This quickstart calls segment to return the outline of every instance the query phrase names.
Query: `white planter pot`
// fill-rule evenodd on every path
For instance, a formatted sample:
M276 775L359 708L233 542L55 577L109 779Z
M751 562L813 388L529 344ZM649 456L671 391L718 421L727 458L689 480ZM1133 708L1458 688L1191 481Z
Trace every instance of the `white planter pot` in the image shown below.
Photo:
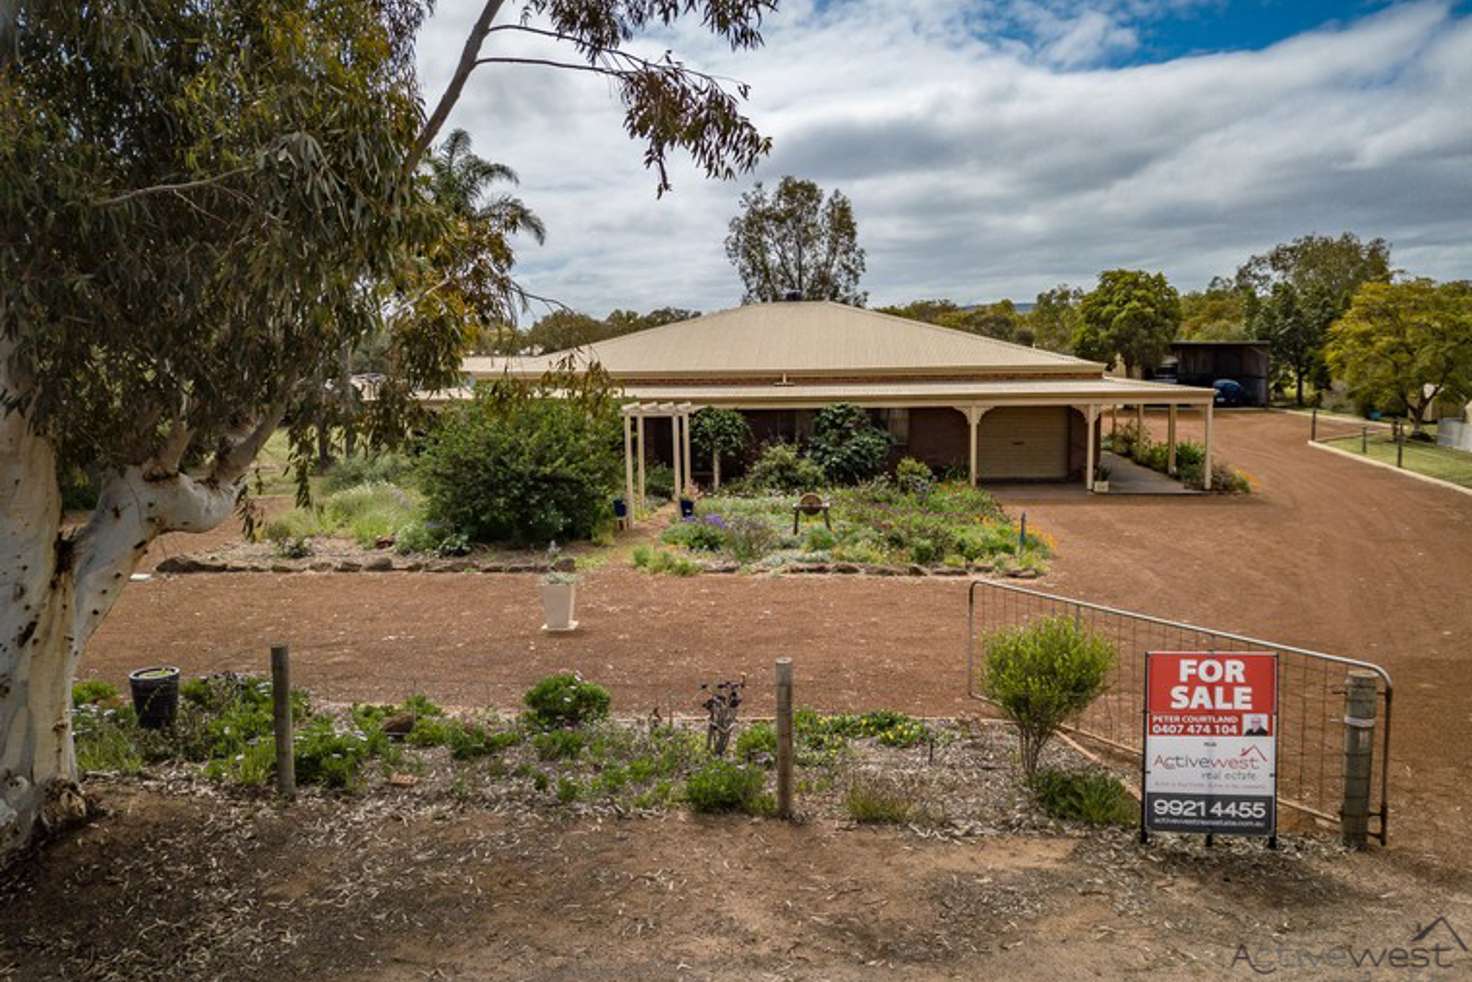
M1105 480L1095 480L1093 487L1094 493L1105 494L1109 493L1109 481Z
M575 583L543 583L540 587L544 618L543 630L551 632L565 632L574 630L578 623L573 619L575 595Z

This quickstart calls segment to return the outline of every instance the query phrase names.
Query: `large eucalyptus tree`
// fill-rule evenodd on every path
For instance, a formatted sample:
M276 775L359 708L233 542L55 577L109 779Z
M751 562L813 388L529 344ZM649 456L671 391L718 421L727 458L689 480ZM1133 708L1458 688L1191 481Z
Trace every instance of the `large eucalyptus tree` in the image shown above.
M412 51L426 9L420 0L116 0L105 3L6 0L0 4L0 597L0 853L83 810L71 737L69 690L78 660L152 539L168 531L204 531L229 518L241 501L245 477L263 443L283 423L304 460L313 434L301 405L355 343L384 331L389 375L373 404L373 432L387 439L400 430L413 390L453 381L471 331L466 316L489 282L512 303L511 248L495 224L457 222L421 175L421 162L476 67L519 62L481 53L493 32L533 32L565 42L570 58L515 69L571 68L613 78L625 108L625 125L666 191L668 153L683 148L713 177L749 169L769 146L738 109L742 95L670 59L648 61L623 50L640 30L692 15L736 48L760 44L757 28L772 0L526 0L515 23L494 24L505 3L487 0L467 40L451 84L424 118ZM58 476L84 464L101 480L98 505L79 525L63 523Z

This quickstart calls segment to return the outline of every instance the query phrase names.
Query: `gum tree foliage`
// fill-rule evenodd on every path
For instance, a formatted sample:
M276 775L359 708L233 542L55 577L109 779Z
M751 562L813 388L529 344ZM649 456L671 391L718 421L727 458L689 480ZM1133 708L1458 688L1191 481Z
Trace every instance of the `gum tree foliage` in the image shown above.
M859 281L865 269L865 251L858 245L856 224L850 200L836 189L825 198L817 183L785 175L772 193L760 183L740 197L740 213L732 218L725 243L726 253L744 283L743 303L782 301L794 293L804 300L831 300L860 307L866 302L868 294L859 290Z
M1073 338L1079 326L1081 302L1085 293L1081 288L1062 284L1037 294L1033 308L1026 316L1027 323L1033 333L1035 346L1052 351L1068 353L1072 351Z
M815 414L812 433L807 450L808 456L822 468L829 481L839 484L855 484L874 477L884 470L891 445L890 435L872 424L867 410L851 403L837 403L824 407Z
M425 440L418 471L428 518L477 542L531 544L590 537L601 520L611 513L611 496L620 472L620 421L614 391L606 375L596 364L585 374L574 373L571 360L532 386L508 377L478 384L472 399L449 406Z
M1337 237L1310 235L1276 246L1265 254L1253 256L1238 269L1234 282L1244 301L1243 314L1252 334L1271 341L1270 355L1281 376L1293 379L1297 402L1302 405L1305 381L1325 382L1324 347L1330 325L1344 315L1361 284L1391 281L1390 245L1380 238L1364 242L1348 231ZM1291 306L1297 319L1285 321L1282 314Z
M1081 298L1079 323L1073 341L1074 353L1083 358L1110 364L1117 358L1123 363L1127 374L1134 375L1138 369L1158 364L1168 351L1170 342L1176 335L1181 317L1180 298L1161 273L1152 274L1136 270L1115 269L1101 273L1096 288Z
M1433 403L1441 395L1472 399L1472 282L1435 283L1427 278L1397 283L1366 282L1356 293L1346 314L1331 326L1327 351L1328 363L1358 397L1406 411L1419 432Z
M452 385L484 290L510 314L519 295L510 275L513 253L497 223L462 223L431 191L420 166L473 72L564 68L612 79L624 106L624 125L665 192L669 154L684 149L708 175L727 179L752 166L770 146L739 110L744 93L667 57L648 61L622 50L637 34L692 16L735 49L754 47L771 0L525 0L523 22L495 24L502 0L485 1L447 88L424 119L413 48L426 8L419 0L199 0L121 0L105 4L13 0L0 15L0 447L0 771L0 853L82 812L67 697L79 657L151 541L167 531L207 531L236 510L251 462L268 437L285 422L303 477L314 430L309 407L357 344L379 332L386 376L368 407L368 439L391 443L415 414L414 390ZM530 64L481 52L495 32L532 32L562 43L569 58ZM63 530L58 479L82 466L94 473L101 491L91 515Z
M1215 276L1204 290L1192 291L1181 296L1182 318L1179 336L1184 339L1207 341L1225 341L1250 340L1252 332L1246 315L1247 294L1232 281Z

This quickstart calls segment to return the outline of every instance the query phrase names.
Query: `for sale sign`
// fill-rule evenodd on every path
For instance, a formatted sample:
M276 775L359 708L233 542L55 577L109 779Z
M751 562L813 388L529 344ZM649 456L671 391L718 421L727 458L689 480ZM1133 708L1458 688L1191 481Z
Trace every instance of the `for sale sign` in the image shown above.
M1144 825L1145 830L1246 835L1274 835L1276 819L1277 656L1271 653L1149 652L1146 664L1146 708L1143 773Z

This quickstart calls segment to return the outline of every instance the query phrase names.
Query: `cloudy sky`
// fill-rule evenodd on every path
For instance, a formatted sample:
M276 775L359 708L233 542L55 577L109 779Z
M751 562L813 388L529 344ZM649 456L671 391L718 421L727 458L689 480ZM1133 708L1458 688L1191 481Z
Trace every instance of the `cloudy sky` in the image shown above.
M706 181L683 159L673 171L675 191L656 200L655 177L641 166L642 148L625 138L616 92L595 76L524 66L478 68L449 123L470 131L476 151L521 173L520 195L548 224L547 244L521 243L519 272L526 287L601 317L614 307L645 309L667 305L713 310L737 304L742 289L721 245L741 191L791 173L843 191L855 204L871 306L937 296L968 302L1030 297L1057 282L1091 283L1102 268L1163 269L1181 290L1199 288L1249 255L1300 234L1348 231L1390 239L1396 266L1436 278L1472 278L1472 21L1466 1L1392 3L1340 0L781 0L779 13L765 21L763 49L733 54L692 23L633 46L655 57L670 48L694 67L750 82L749 114L775 146L757 172L733 182ZM441 0L418 50L427 99L436 99L461 49L479 0ZM491 36L484 54L549 52L505 33ZM520 5L511 0L500 22L512 21Z

